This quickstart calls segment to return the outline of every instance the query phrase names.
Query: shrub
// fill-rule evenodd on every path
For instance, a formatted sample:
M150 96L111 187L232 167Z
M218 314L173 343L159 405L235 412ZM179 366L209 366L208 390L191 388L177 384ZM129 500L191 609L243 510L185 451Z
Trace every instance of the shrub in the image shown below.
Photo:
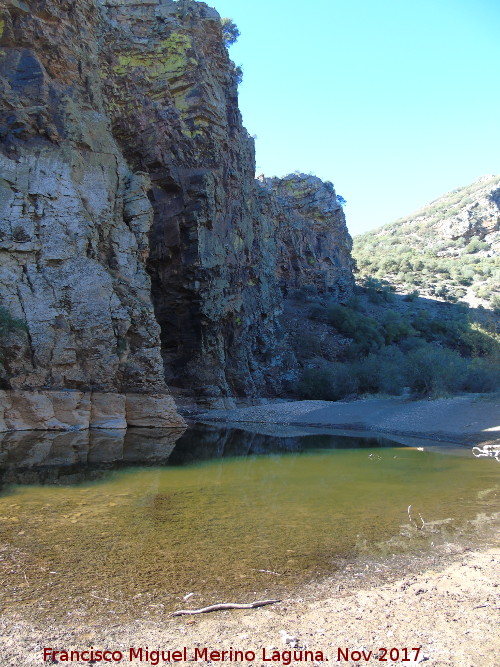
M389 345L394 342L397 342L404 338L415 335L416 333L410 322L395 311L390 310L383 316L383 325L384 329L385 343Z
M297 391L301 398L315 400L327 400L336 401L348 395L356 392L358 387L357 379L352 372L352 368L347 364L336 362L324 366L320 368L309 368L304 370L298 384Z
M17 331L27 331L27 326L24 320L12 316L9 310L3 306L0 306L0 370L3 369L3 364L4 356L3 352L7 342L8 334ZM3 380L3 373L0 379L0 384Z
M488 358L476 358L471 360L468 366L463 382L463 390L476 393L487 392L493 392L500 388L500 359L497 357L490 357Z
M489 249L489 244L485 242L480 240L478 236L473 236L470 241L464 248L464 252L468 254L472 254L477 252L481 250Z
M355 356L366 354L379 348L383 345L384 341L382 326L374 319L364 315L344 306L337 304L330 304L327 309L326 313L327 321L335 327L342 334L354 340L355 345L352 346L352 351Z
M390 289L389 283L385 280L376 278L372 276L368 276L364 282L364 286L367 292L368 298L372 303L377 304L394 301L394 297ZM383 276L383 271L380 272Z
M237 65L239 66L234 66L233 72L234 80L237 85L241 84L243 80L243 70L241 65Z
M466 361L457 353L451 350L431 345L425 345L407 354L406 375L406 381L413 394L418 397L429 396L437 396L461 390L467 365Z
M354 369L354 373L357 378L359 391L364 392L380 392L385 394L400 395L405 385L405 376L404 372L405 358L402 352L395 346L384 347L378 354L371 354L364 359L356 361L353 365Z
M235 23L229 17L221 18L222 33L225 46L228 47L235 43L241 34Z
M411 336L407 338L402 340L399 344L399 349L405 354L411 351L419 348L426 345L426 342L421 337L415 336Z
M458 331L454 345L455 348L459 350L461 354L473 357L478 357L491 356L499 353L500 345L497 335L488 332L477 324L473 324L470 326Z
M346 307L358 312L364 312L365 309L363 304L359 296L357 295L352 295L345 304Z
M490 300L490 305L493 310L495 314L500 315L500 296L499 296L494 295Z
M13 317L8 309L0 305L0 338L4 338L7 334L14 331L25 330L27 327L25 321L21 319Z
M416 289L411 292L405 295L404 300L404 301L408 302L412 302L416 300L419 296L419 291Z

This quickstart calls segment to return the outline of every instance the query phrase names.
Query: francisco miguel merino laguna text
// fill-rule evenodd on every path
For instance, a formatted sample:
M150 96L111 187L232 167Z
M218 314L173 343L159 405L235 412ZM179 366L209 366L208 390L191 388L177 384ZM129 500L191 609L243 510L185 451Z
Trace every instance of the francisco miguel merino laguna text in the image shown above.
M188 656L188 647L177 650L151 650L147 647L143 648L130 648L125 652L118 650L97 650L91 646L89 650L77 651L73 650L69 651L43 648L43 662L81 662L97 663L102 662L106 663L137 660L148 663L153 667L163 662L200 661L225 662L252 662L256 660L258 654L252 650L238 650L231 647L227 650L213 650L206 648L195 647ZM278 662L287 667L294 662L302 662L325 661L323 651L301 650L270 650L263 648L260 651L260 659L265 662Z

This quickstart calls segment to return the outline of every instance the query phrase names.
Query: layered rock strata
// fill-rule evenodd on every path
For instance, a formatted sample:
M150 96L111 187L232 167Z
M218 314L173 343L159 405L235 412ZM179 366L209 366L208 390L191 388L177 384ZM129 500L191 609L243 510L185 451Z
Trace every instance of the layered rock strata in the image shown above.
M297 372L297 363L279 324L284 292L292 285L313 284L341 299L352 289L350 242L333 187L307 176L254 181L254 142L243 127L237 101L237 73L224 45L218 13L205 4L187 0L34 0L28 5L18 0L0 1L0 292L2 305L28 325L2 341L5 424L34 423L21 412L42 410L38 428L76 428L109 423L173 426L181 423L166 386L215 400L227 397L279 394L283 379ZM95 396L112 395L98 408Z
M278 211L275 215L277 247L276 272L278 283L284 296L291 290L307 287L313 287L321 293L328 293L333 300L344 301L351 296L353 287L353 266L351 258L352 241L348 233L343 209L339 203L332 183L323 181L315 176L298 173L294 173L282 178L267 178L260 176L258 180L271 195L278 207Z
M167 383L179 390L216 401L217 397L279 394L284 380L297 372L297 363L278 320L283 306L283 290L304 280L331 291L332 296L349 295L353 285L349 235L333 188L312 177L296 174L279 185L277 179L255 181L254 142L243 126L237 103L237 75L221 38L219 14L204 4L188 0L135 3L133 13L129 5L118 0L104 3L106 16L115 29L106 90L115 135L132 165L149 173L152 181L151 199L154 210L148 265L157 320L161 327L162 347ZM142 103L130 105L130 98Z
M133 393L122 394L111 392L84 392L76 390L51 390L38 391L0 390L0 431L17 430L84 430L89 428L102 429L124 429L130 426L155 427L182 427L184 423L177 413L173 398L163 392L155 394Z

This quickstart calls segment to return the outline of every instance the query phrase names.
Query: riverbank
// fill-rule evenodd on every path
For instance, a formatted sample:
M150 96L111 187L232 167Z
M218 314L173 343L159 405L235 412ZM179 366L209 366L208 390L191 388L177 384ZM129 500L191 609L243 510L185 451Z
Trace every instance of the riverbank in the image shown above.
M255 423L308 426L403 435L466 445L494 442L500 438L500 395L491 396L479 395L468 395L431 400L412 400L400 398L374 398L351 401L306 401L284 402L227 410L215 410L195 416L199 420L205 422L216 421L236 423Z
M21 618L3 617L0 621L1 664L7 667L43 664L43 647L61 651L105 650L120 651L124 659L117 664L150 665L155 661L145 661L145 650L183 651L185 646L188 660L169 664L190 665L195 649L213 651L232 650L255 653L255 660L233 660L230 664L264 666L268 664L291 665L321 665L321 659L348 665L361 664L380 664L380 658L387 657L386 665L430 664L434 667L493 667L498 664L499 565L498 548L470 551L456 545L446 545L421 560L409 561L403 557L389 559L385 565L381 563L359 562L342 576L306 586L294 596L272 606L249 610L218 611L210 614L173 618L167 615L148 618L147 610L138 605L136 621L126 624L112 621L113 600L108 601L110 614L106 621L78 622L75 611L67 607L73 621L54 624L42 618L29 622ZM129 647L143 648L143 660L130 659ZM196 603L184 600L179 596L179 608L196 608ZM356 663L356 651L365 652L369 660ZM274 651L281 652L281 662L267 661Z

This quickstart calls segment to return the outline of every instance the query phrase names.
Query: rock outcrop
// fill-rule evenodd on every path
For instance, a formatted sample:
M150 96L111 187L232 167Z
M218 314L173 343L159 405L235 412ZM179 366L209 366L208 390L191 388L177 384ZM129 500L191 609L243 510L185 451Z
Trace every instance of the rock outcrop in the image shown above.
M331 182L324 182L315 176L294 173L282 178L271 178L259 177L259 180L272 196L278 206L278 211L275 215L277 248L276 271L280 288L285 297L289 290L307 287L315 287L319 293L328 294L331 298L343 302L352 295L353 282L351 254L352 242L347 230L345 217Z
M38 428L83 428L102 424L176 426L182 422L167 388L224 402L227 397L278 394L285 378L298 366L279 323L284 291L297 284L315 284L340 299L352 290L350 241L332 185L304 175L255 181L254 142L244 129L237 103L237 73L223 43L219 14L205 4L187 0L33 0L29 6L19 0L5 0L0 3L0 292L2 305L28 325L26 331L13 332L3 343L4 424L17 429L44 404ZM61 395L69 401L61 414Z
M2 47L0 54L1 93L0 214L0 280L3 306L27 323L27 332L15 335L4 355L4 389L13 390L3 395L4 423L7 428L82 428L103 423L100 413L92 423L94 392L111 392L114 408L107 416L125 425L134 423L138 400L130 397L131 409L127 411L125 393L162 396L149 402L151 425L174 426L182 423L165 384L159 339L160 333L150 298L150 280L146 270L149 231L154 213L146 193L150 186L148 175L131 170L114 138L102 93L99 41L106 26L94 2L32 2L29 9L21 2L7 2L1 17ZM143 409L138 420L144 422Z

